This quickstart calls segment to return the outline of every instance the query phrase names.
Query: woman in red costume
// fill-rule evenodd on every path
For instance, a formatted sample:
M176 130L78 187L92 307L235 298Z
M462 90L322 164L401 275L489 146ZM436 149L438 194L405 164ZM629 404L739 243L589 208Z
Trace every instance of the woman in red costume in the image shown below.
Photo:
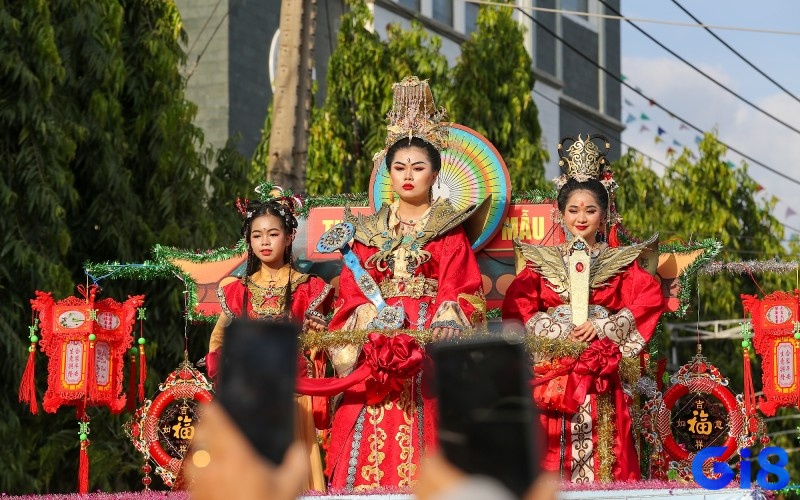
M243 235L247 242L248 251L246 276L218 289L218 296L223 311L216 324L211 336L207 361L209 376L215 377L218 366L219 350L223 345L225 330L233 318L246 316L252 319L275 320L289 318L303 323L303 330L322 330L327 326L325 315L329 312L333 301L332 288L318 277L301 273L293 269L291 264L292 244L297 226L297 221L293 212L295 200L281 196L281 192L273 191L276 196L266 202L252 201L239 208L244 218ZM306 490L326 491L326 486L312 413L312 399L308 396L297 396L296 437L306 445L311 467L311 472L306 484ZM320 376L313 369L313 363L300 354L299 365L302 376Z
M372 215L355 217L346 209L345 220L355 225L355 240L351 248L365 270L377 284L383 299L389 306L402 305L405 312L404 329L430 332L432 341L450 338L484 320L485 303L481 289L481 275L468 237L462 225L475 211L475 206L459 212L446 200L431 201L432 191L441 167L440 150L446 145L447 129L439 122L443 110L436 110L427 82L411 77L393 86L394 98L385 150L376 157L376 169L384 156L397 199ZM435 443L435 405L422 381L421 372L396 382L386 394L371 391L369 383L361 383L344 392L334 413L330 444L326 457L326 469L332 489L351 491L379 488L409 488L415 483L421 454ZM329 328L347 339L350 332L375 330L377 307L365 294L349 268L345 267L341 273L339 297ZM360 346L351 344L329 352L338 376L344 376L365 361Z
M557 246L545 247L516 242L518 252L524 257L525 265L507 290L502 309L503 319L523 323L527 335L539 337L542 348L535 353L534 398L540 409L540 436L546 436L546 450L542 463L544 470L559 471L564 479L579 482L641 479L629 410L630 400L623 391L619 373L621 358L636 358L654 332L664 306L660 285L636 260L647 243L626 247L611 246L598 238L614 215L609 209L609 192L600 178L611 185L610 174L601 172L606 160L591 136L585 140L568 138L573 143L564 156L560 143L561 164L564 169L557 201L568 241Z

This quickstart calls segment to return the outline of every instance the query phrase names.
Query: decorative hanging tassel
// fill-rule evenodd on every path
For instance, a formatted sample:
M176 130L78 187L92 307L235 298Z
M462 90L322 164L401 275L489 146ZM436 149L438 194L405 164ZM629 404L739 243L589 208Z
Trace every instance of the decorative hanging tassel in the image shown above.
M145 399L144 385L145 383L147 371L146 361L145 346L145 339L142 337L138 339L139 347L139 373L138 396L140 402L144 401Z
M80 421L79 424L80 455L79 459L78 484L79 494L88 494L89 474L89 466L88 447L90 444L88 437L90 432L89 423L89 419L84 409L79 408Z
M38 318L30 328L30 343L28 360L22 378L19 389L19 401L28 404L32 414L38 415L38 405L36 395L35 372L35 363L36 345L38 341L38 337L34 333L38 325Z
M749 353L749 349L751 346L751 333L749 327L749 322L745 322L741 324L742 328L742 335L744 339L741 344L743 348L743 367L744 389L744 396L745 410L748 417L755 416L756 404L755 393L753 383Z
M87 354L87 380L86 395L89 402L96 402L99 396L97 387L96 364L96 348L95 350L96 337L95 333L88 336L88 341L89 348Z
M800 321L794 321L793 334L795 341L795 363L794 367L796 378L796 387L798 394L798 408L800 408Z
M139 339L137 339L139 355L139 373L138 396L139 402L143 402L145 399L144 385L146 380L147 372L145 347L146 341L143 332L143 322L146 318L146 308L140 306L137 310L137 318L139 321Z
M88 494L89 468L89 462L87 450L88 446L88 440L84 441L81 441L80 448L79 473L79 494Z
M607 242L610 247L619 247L620 245L619 233L618 224L613 224L609 232L608 238L608 242Z
M132 347L129 351L129 381L127 395L127 410L131 412L135 411L137 404L142 401L137 401L137 391L136 393L137 384L136 380L137 368L136 360L138 352L137 347Z

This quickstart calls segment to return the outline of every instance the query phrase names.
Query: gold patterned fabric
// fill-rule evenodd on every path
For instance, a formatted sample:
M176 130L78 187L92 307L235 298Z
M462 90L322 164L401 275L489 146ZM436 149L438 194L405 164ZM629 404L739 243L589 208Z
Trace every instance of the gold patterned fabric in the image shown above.
M394 278L386 279L380 283L379 288L384 299L400 296L405 296L417 299L423 296L435 296L438 289L438 281L417 275L409 278Z

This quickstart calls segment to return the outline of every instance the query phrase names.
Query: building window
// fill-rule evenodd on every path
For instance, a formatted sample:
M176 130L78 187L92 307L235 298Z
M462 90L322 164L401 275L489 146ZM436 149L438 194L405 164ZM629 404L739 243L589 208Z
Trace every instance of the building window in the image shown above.
M465 5L465 31L467 34L471 33L477 29L477 19L480 5L468 2Z
M561 0L561 9L566 11L589 12L589 0ZM583 19L588 20L588 16L579 16Z
M599 3L595 0L560 0L560 9L573 12L584 12L588 14L596 14L600 12ZM578 14L564 13L565 17L578 22L587 27L593 30L597 30L598 26L598 17Z
M397 0L397 3L407 8L415 11L419 11L420 9L420 0Z
M453 0L433 0L432 5L432 18L438 21L449 26L453 26Z

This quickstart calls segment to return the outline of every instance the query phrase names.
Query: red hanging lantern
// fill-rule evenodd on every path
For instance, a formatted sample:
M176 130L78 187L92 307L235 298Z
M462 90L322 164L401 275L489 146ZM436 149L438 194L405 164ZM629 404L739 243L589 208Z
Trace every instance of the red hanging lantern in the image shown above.
M144 295L132 296L122 303L107 298L96 302L97 285L87 287L78 286L79 295L56 301L49 292L36 291L36 298L31 300L32 310L38 315L30 332L31 345L29 359L20 388L20 401L29 403L32 413L37 413L33 366L36 342L48 358L48 385L43 401L44 411L54 413L63 405L76 406L80 427L79 435L81 443L79 475L79 493L86 493L88 489L88 449L89 419L85 408L92 406L107 406L113 414L119 413L126 407L126 396L122 390L124 355L133 343L132 333L137 310L143 303ZM38 323L41 339L33 333Z
M753 335L753 346L757 354L762 357L762 382L764 395L758 403L758 407L764 415L773 416L779 407L797 405L800 401L800 339L800 291L795 290L793 294L788 292L776 291L760 299L753 295L741 295L745 312L751 315Z

